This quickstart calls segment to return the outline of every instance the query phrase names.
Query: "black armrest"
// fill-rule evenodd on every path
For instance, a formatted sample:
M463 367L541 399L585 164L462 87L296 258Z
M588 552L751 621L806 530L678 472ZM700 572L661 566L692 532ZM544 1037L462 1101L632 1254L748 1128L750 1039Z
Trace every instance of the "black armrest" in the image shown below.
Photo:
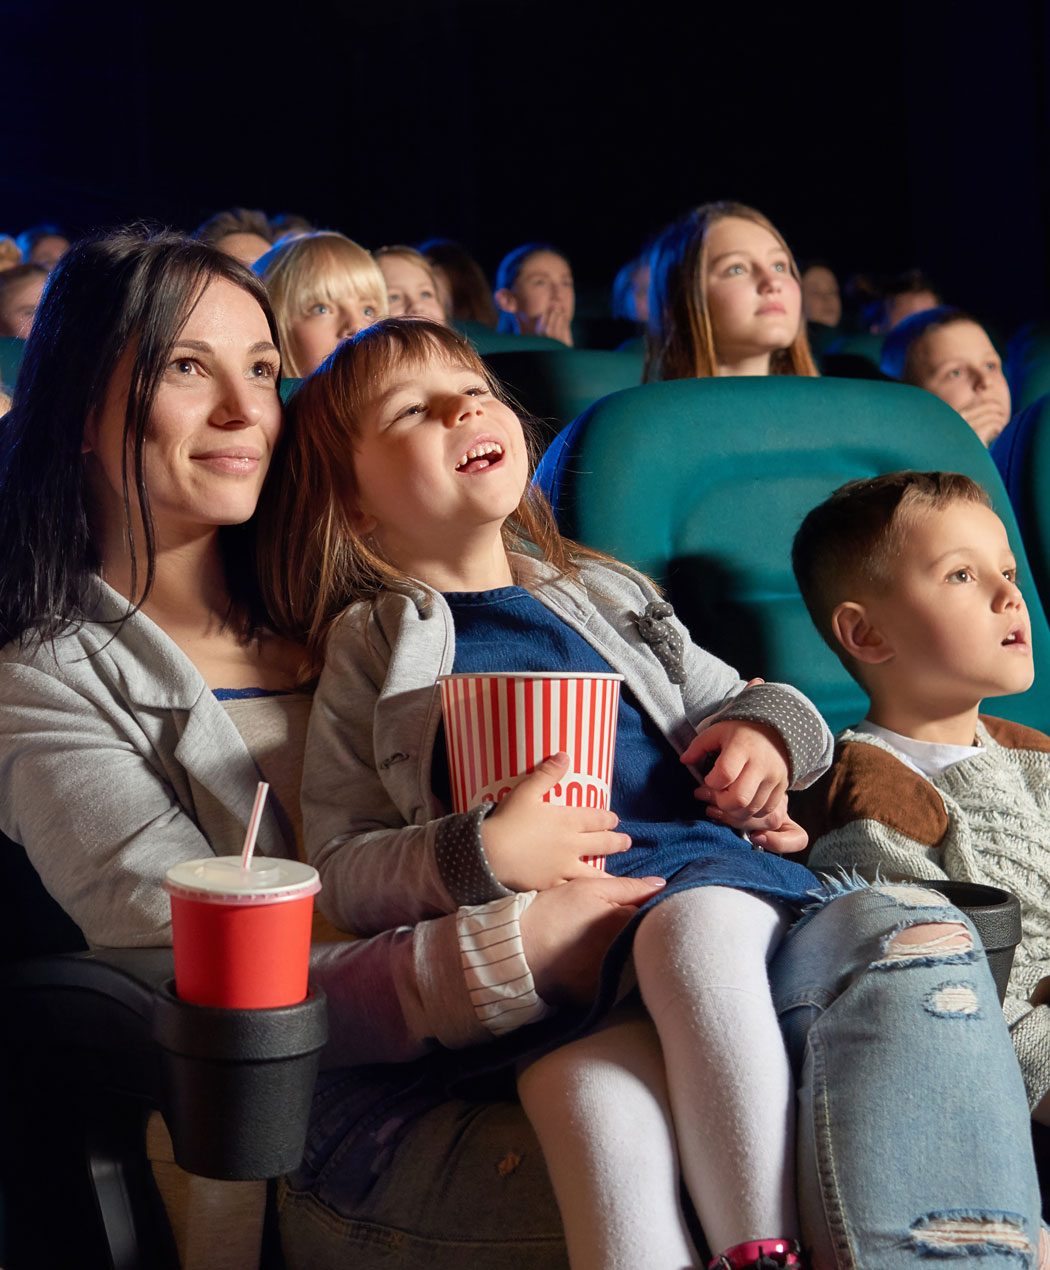
M177 1161L191 1172L228 1179L273 1177L299 1164L320 1051L328 1037L324 993L314 989L301 1004L269 1010L227 1010L189 1005L174 996L171 949L107 949L28 959L2 967L0 983L12 1035L38 1075L55 1087L90 1098L100 1090L161 1109L169 1126Z

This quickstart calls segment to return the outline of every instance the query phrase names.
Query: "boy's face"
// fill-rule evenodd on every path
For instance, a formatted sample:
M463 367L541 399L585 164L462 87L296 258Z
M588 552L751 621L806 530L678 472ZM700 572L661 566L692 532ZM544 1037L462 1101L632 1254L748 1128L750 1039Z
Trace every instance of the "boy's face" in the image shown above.
M920 338L914 359L917 384L945 401L966 419L985 445L989 445L1008 423L1011 415L1011 397L998 354L984 329L974 322L961 320L933 329Z
M886 587L863 601L868 619L882 640L881 655L870 660L879 665L882 684L897 697L907 692L915 705L935 712L971 710L982 698L1027 690L1034 678L1027 607L1015 582L1015 561L1003 524L988 506L956 500L941 510L914 512L904 527L903 546Z

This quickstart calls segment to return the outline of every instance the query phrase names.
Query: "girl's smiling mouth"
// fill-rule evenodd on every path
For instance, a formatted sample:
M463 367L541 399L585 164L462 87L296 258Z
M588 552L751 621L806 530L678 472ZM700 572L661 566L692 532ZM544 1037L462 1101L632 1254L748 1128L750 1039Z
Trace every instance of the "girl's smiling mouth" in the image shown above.
M455 467L455 471L469 474L485 470L501 460L504 454L504 448L500 443L493 441L479 441L470 449L462 455Z

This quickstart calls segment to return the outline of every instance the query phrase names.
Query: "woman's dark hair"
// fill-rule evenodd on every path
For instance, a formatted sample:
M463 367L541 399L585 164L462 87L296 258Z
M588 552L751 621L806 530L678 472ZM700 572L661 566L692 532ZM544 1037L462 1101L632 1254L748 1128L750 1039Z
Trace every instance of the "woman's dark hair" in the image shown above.
M74 245L52 273L27 344L11 410L0 424L0 644L36 634L48 639L88 616L93 577L101 563L92 537L82 452L85 423L102 408L115 367L127 350L134 349L124 433L130 447L123 468L123 499L131 559L132 612L148 596L155 577L156 543L144 473L144 441L156 392L176 338L208 284L222 278L250 294L264 311L275 345L278 334L264 286L242 263L202 243L172 233L130 229ZM230 619L246 638L263 618L254 562L254 526L225 526L219 534L233 606ZM142 511L142 542L135 541L133 499Z
M449 239L434 238L421 243L418 249L432 265L441 269L447 281L450 297L452 319L474 321L493 328L498 324L498 314L487 279L481 267L465 247Z

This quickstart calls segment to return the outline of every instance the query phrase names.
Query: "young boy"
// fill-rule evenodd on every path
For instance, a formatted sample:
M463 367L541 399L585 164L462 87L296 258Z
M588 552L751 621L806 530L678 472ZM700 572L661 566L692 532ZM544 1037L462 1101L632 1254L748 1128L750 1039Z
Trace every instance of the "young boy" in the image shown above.
M962 416L985 445L989 446L1009 422L1012 412L1010 390L997 352L984 328L961 309L943 306L914 314L904 320L887 335L881 354L880 369L890 377L922 388L941 398Z
M843 866L932 880L950 878L999 886L1019 896L1023 931L1004 1007L1036 1120L1050 1125L1050 1006L1050 902L1050 737L1020 725L978 714L982 698L1023 691L1034 679L1027 608L1015 581L1015 561L1002 523L991 509L983 489L967 477L953 473L905 471L846 484L806 517L793 543L793 566L806 605L821 634L871 699L866 719L838 735L833 768L792 807L814 843L808 865L818 871Z

